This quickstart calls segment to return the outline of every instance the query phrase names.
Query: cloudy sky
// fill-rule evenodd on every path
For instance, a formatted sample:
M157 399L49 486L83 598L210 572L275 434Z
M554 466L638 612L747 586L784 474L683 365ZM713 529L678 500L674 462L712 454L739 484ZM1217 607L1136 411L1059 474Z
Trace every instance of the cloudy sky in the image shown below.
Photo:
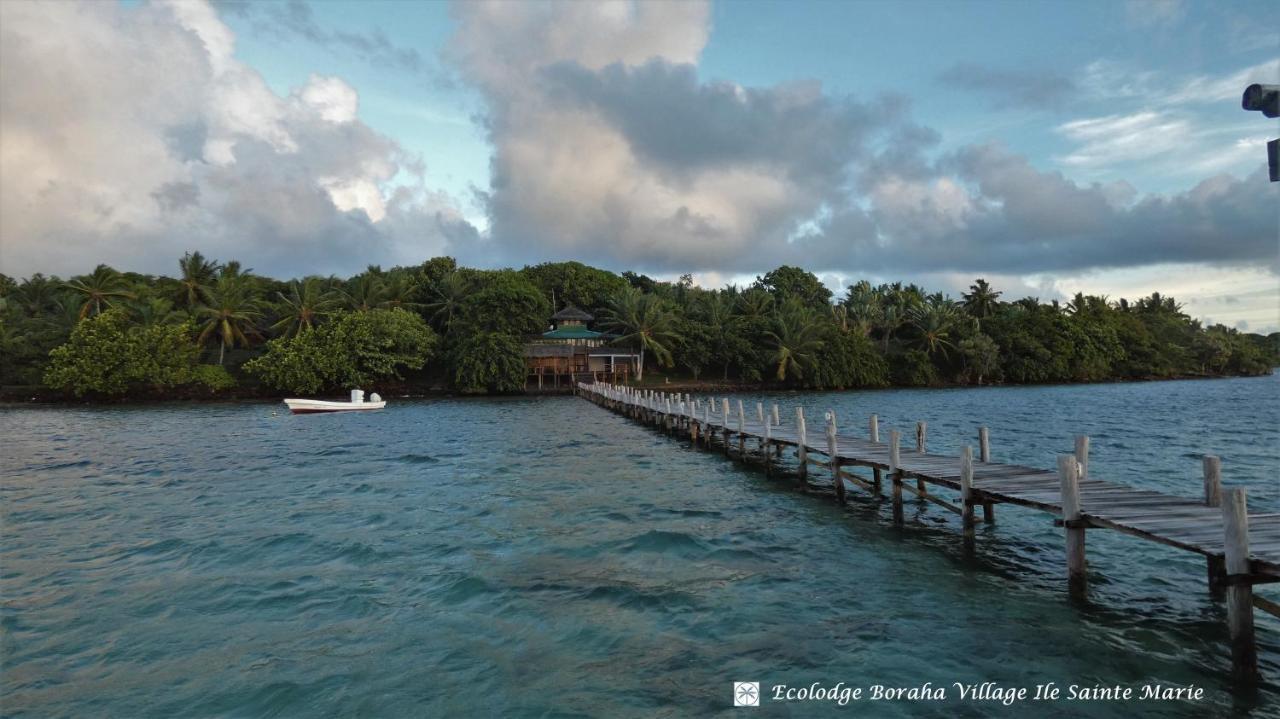
M1178 296L1193 315L1256 331L1280 329L1280 184L1266 181L1265 141L1280 134L1280 123L1239 109L1240 92L1250 82L1280 83L1280 36L1268 3L1097 2L573 3L30 2L0 2L0 271L12 275L85 272L102 260L122 269L171 273L184 250L195 249L277 276L356 272L368 264L413 264L442 253L485 268L567 258L670 278L689 271L703 285L740 281L785 262L814 270L834 289L858 279L913 281L953 292L984 275L1009 295L1049 298L1080 291L1132 297L1158 290Z

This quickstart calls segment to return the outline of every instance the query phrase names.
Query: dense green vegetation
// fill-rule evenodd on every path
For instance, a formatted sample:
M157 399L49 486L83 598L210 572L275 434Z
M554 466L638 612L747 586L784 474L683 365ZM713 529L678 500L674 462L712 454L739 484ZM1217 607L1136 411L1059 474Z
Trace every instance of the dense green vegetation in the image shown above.
M597 326L643 354L650 374L785 386L823 388L1080 381L1265 373L1280 360L1280 335L1245 334L1220 325L1205 328L1187 316L1173 299L1156 294L1133 302L1079 294L1064 305L1027 298L1009 302L980 278L958 299L900 284L857 283L837 298L812 274L796 267L778 267L746 287L698 288L688 276L669 283L626 271L620 275L574 262L547 263L516 270L482 270L460 267L447 256L388 270L373 266L352 278L308 277L284 282L259 275L235 262L218 262L190 252L179 261L177 277L122 273L105 266L68 280L36 274L19 282L0 274L0 385L45 386L78 396L271 391L312 394L362 385L448 388L468 392L512 392L525 387L522 342L545 329L550 313L569 302L595 314Z

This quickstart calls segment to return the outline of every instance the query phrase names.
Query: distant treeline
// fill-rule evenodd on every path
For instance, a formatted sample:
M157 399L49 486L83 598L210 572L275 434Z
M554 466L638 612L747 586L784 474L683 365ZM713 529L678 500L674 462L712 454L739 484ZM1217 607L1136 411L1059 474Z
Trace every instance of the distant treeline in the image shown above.
M617 336L616 343L643 351L650 374L807 388L838 388L966 384L1074 382L1267 373L1280 359L1280 334L1246 334L1221 325L1202 327L1172 298L1156 294L1133 301L1078 294L1065 304L1026 298L1010 302L980 278L958 299L910 285L859 282L837 298L810 272L785 265L757 278L749 287L696 288L688 276L666 283L630 271L619 274L572 262L538 264L518 270L482 270L458 267L452 258L436 257L416 267L370 268L350 278L314 277L283 281L261 276L233 261L219 263L194 252L180 258L177 277L122 273L104 265L85 275L64 279L37 274L19 282L0 274L0 383L10 387L47 388L78 396L161 395L221 395L248 391L325 392L361 384L481 392L519 392L526 385L522 343L545 330L552 312L571 302L597 316L594 325Z

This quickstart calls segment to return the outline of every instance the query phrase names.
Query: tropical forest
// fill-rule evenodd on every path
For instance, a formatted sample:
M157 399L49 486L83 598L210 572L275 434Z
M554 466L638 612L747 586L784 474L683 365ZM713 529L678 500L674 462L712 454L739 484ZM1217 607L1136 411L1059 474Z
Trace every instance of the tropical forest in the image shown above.
M1081 382L1266 374L1280 361L1280 334L1248 334L1221 325L1205 326L1184 312L1176 299L1158 294L1132 299L1077 294L1068 301L1010 298L981 278L957 298L911 285L858 282L836 296L812 272L782 265L745 286L698 287L688 274L668 282L631 272L616 273L570 261L494 270L461 267L449 256L385 270L375 265L350 278L312 276L283 281L258 274L234 261L218 261L190 251L175 264L173 277L138 274L100 265L90 273L67 278L37 274L20 280L0 274L0 383L7 398L71 399L233 397L336 393L357 385L393 392L519 393L527 387L523 343L547 329L549 316L570 304L594 315L593 328L608 333L612 344L643 352L645 364L633 379L639 382L824 389Z

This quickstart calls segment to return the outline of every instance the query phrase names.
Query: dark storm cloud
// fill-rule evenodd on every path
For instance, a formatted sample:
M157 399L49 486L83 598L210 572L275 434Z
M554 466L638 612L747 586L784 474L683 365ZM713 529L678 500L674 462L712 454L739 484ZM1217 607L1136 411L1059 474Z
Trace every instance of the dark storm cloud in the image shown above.
M1078 88L1070 78L1053 72L1044 73L997 69L971 63L958 63L939 75L938 82L985 95L998 107L1010 107L1017 106L1041 109L1058 107L1075 95Z
M694 65L675 65L656 59L634 68L616 63L594 72L574 63L557 63L541 73L550 101L592 109L624 134L634 151L655 166L679 172L739 164L764 163L784 169L795 178L832 185L841 182L846 165L864 155L863 145L869 134L902 113L897 101L865 104L824 94L817 83L799 83L763 88L745 88L729 83L700 83Z

